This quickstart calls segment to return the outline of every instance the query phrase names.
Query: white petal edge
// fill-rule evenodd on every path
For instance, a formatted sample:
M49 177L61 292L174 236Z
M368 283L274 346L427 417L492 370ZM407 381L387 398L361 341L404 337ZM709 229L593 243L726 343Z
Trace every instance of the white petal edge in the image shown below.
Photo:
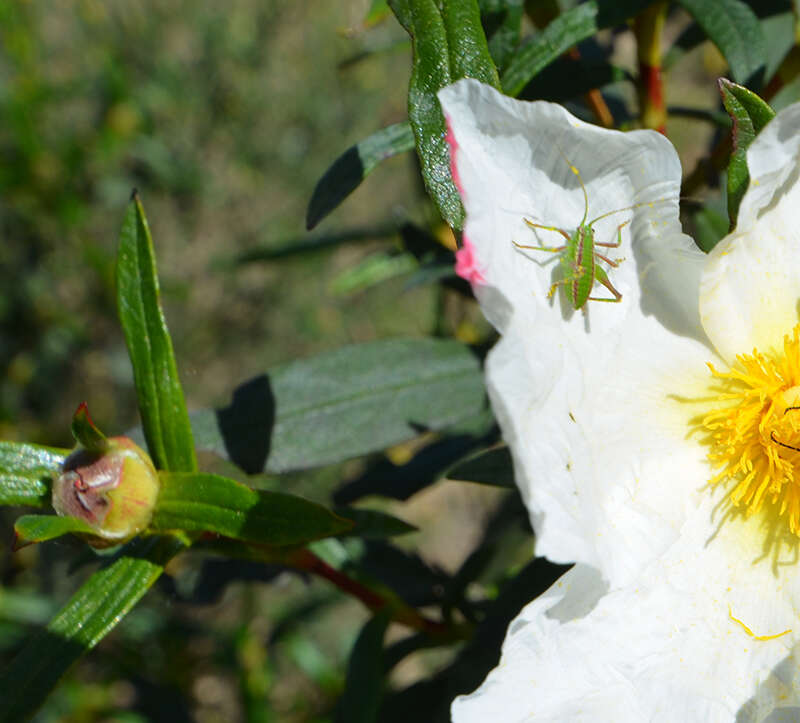
M721 356L731 364L737 354L780 349L784 337L797 323L800 298L800 201L800 103L781 111L762 131L747 151L751 182L740 208L737 230L721 241L711 253L701 284L700 308L703 327Z
M800 707L800 676L796 672L798 661L800 582L788 560L754 559L752 541L761 534L755 521L723 525L714 539L707 537L715 500L708 499L696 511L673 548L647 568L634 584L603 595L586 567L575 567L545 594L526 606L509 628L500 664L475 693L456 699L452 707L453 723L545 721L758 721L779 719L781 709L790 713ZM574 618L557 613L574 588L597 603L587 612L581 609ZM752 635L780 635L773 639L757 640Z

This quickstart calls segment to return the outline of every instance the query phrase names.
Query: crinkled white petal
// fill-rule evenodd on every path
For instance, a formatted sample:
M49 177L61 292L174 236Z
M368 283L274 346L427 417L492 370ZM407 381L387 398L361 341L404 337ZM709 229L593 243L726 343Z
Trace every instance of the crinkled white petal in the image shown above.
M753 520L708 524L714 516L714 501L708 498L694 513L674 545L646 568L636 582L603 595L603 590L589 568L576 566L546 593L528 605L509 627L500 664L475 693L457 699L452 707L454 723L545 721L739 721L785 720L775 710L794 716L800 711L800 680L797 644L800 634L800 582L794 568L794 551L787 550L782 557L759 558L750 542L764 534ZM575 606L575 599L589 600L590 606Z
M800 167L800 103L780 112L756 138L747 153L751 182L741 204L736 231L718 244L710 255L708 265L702 279L700 306L703 327L722 357L731 362L737 354L781 347L784 334L788 333L798 321L798 305L800 299L800 225L797 218L800 205L800 186L797 182Z
M628 334L609 332L587 351L582 351L548 325L533 326L518 312L487 360L487 382L492 405L514 458L516 478L536 531L536 553L558 562L578 561L597 567L611 586L626 584L651 560L675 541L688 513L697 505L700 487L711 475L704 448L697 442L687 442L689 420L705 409L694 400L705 396L709 373L705 364L713 356L707 347L693 340L674 336L652 318L637 316L629 320Z
M699 475L709 476L704 449L684 442L689 419L697 410L670 395L696 392L707 378L706 362L715 357L705 342L696 309L698 282L705 258L680 231L676 202L680 170L674 150L660 134L649 132L622 133L607 131L578 121L556 104L516 102L475 81L461 81L439 93L457 145L454 161L467 215L465 229L487 284L476 288L484 311L504 335L487 360L487 383L495 412L514 456L517 482L529 509L536 534L537 553L558 561L578 561L597 567L611 586L623 584L675 539L694 500ZM583 193L560 150L577 160L589 196L589 218L642 201L673 198L599 222L597 238L611 238L618 224L634 215L632 224L624 229L622 255L628 258L609 274L624 296L620 304L588 302L585 313L568 313L564 297L554 304L545 297L551 281L552 259L526 258L511 242L531 235L522 218L573 229L583 216Z

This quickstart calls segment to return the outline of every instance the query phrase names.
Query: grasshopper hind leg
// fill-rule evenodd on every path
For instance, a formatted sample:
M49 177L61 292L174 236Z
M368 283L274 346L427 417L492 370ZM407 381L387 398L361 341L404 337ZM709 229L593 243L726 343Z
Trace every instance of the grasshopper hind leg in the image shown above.
M612 303L619 303L622 299L622 295L613 285L605 272L599 265L595 267L595 280L604 286L613 294L614 298L588 297L588 300Z

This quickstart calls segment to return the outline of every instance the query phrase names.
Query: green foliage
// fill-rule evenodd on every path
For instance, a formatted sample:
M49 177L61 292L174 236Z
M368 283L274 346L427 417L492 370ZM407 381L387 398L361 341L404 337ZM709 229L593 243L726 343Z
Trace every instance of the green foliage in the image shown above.
M392 125L377 132L345 151L331 166L320 179L311 196L306 214L306 229L311 230L334 209L378 166L380 162L397 154L410 150L414 147L414 136L409 124L404 122Z
M345 689L340 699L335 718L336 723L374 723L379 720L378 715L384 687L384 650L383 641L390 617L384 614L379 614L366 623L359 634L349 660Z
M106 438L93 422L89 414L87 405L83 402L78 408L74 414L71 426L71 430L74 438L80 445L87 449L95 451L103 451L108 447L108 442Z
M622 3L612 0L590 0L564 13L554 20L541 32L520 48L508 65L501 78L502 89L509 95L516 96L541 71L575 44L593 35L601 29L617 24L627 17L631 17L651 3L651 0L628 0Z
M760 25L755 14L746 3L739 0L679 0L681 6L694 17L706 36L716 45L728 62L733 78L741 83L745 82L758 84L762 82L765 68L766 46Z
M52 687L77 658L97 644L139 600L160 575L164 565L183 545L173 538L161 538L129 546L109 565L93 575L77 592L41 632L31 639L0 676L0 720L22 720L38 708Z
M0 440L0 505L21 505L40 507L48 503L53 476L57 476L63 461L70 451L24 443L17 443Z
M324 537L344 533L352 528L352 523L335 515L319 505L289 494L256 491L238 482L218 475L182 473L161 473L162 488L151 524L153 531L174 531L209 532L258 544L278 547L301 544Z
M502 487L515 488L511 455L507 447L502 447L482 452L455 465L447 472L447 478L478 483Z
M728 213L731 231L735 228L740 203L749 184L749 175L746 158L746 151L756 136L775 115L775 111L757 95L746 88L723 78L719 82L724 105L733 122L732 139L733 147L727 171L727 185Z
M387 513L376 510L362 509L351 507L337 507L333 511L341 517L353 522L353 527L344 534L365 539L378 539L403 535L417 531L416 527Z
M445 121L436 96L439 89L462 77L473 77L496 86L499 81L480 22L477 0L459 2L444 0L441 10L433 0L390 0L389 4L396 16L413 39L413 66L408 98L409 120L413 129L426 187L445 221L453 228L460 229L463 221L463 209L450 173L449 151L445 138Z
M72 533L92 534L95 530L80 520L70 517L62 517L51 515L23 515L16 520L14 527L18 547L27 544L42 542Z
M231 406L215 411L192 412L191 418L198 449L211 451L232 461L250 474L262 471L283 472L333 463L379 450L410 439L423 430L442 430L479 412L486 404L479 361L467 346L451 340L420 339L414 340L389 340L351 346L284 365L237 388Z
M120 247L116 271L118 312L131 359L145 438L151 455L157 468L180 472L193 472L197 467L191 429L169 334L160 303L160 295L152 239L141 203L135 193L127 210L120 237Z

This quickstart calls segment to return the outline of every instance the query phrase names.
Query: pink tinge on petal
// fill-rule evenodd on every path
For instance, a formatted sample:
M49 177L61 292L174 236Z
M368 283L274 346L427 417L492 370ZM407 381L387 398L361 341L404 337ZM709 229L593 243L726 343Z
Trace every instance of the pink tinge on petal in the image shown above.
M486 281L481 271L478 267L474 251L474 247L469 239L464 234L462 247L457 250L455 256L455 272L461 277L473 284L482 284Z
M458 144L453 133L450 121L449 116L445 116L446 126L447 130L445 135L445 139L449 146L450 152L450 168L453 181L457 189L463 198L463 193L456 164L456 152L458 148Z
M464 234L462 246L455 252L455 270L458 275L473 284L485 284L485 279L477 264L473 246L469 239ZM453 133L450 118L446 114L445 118L447 131L444 138L448 144L450 152L450 167L452 179L459 193L463 196L463 192L456 164L456 153L458 149L458 144Z

